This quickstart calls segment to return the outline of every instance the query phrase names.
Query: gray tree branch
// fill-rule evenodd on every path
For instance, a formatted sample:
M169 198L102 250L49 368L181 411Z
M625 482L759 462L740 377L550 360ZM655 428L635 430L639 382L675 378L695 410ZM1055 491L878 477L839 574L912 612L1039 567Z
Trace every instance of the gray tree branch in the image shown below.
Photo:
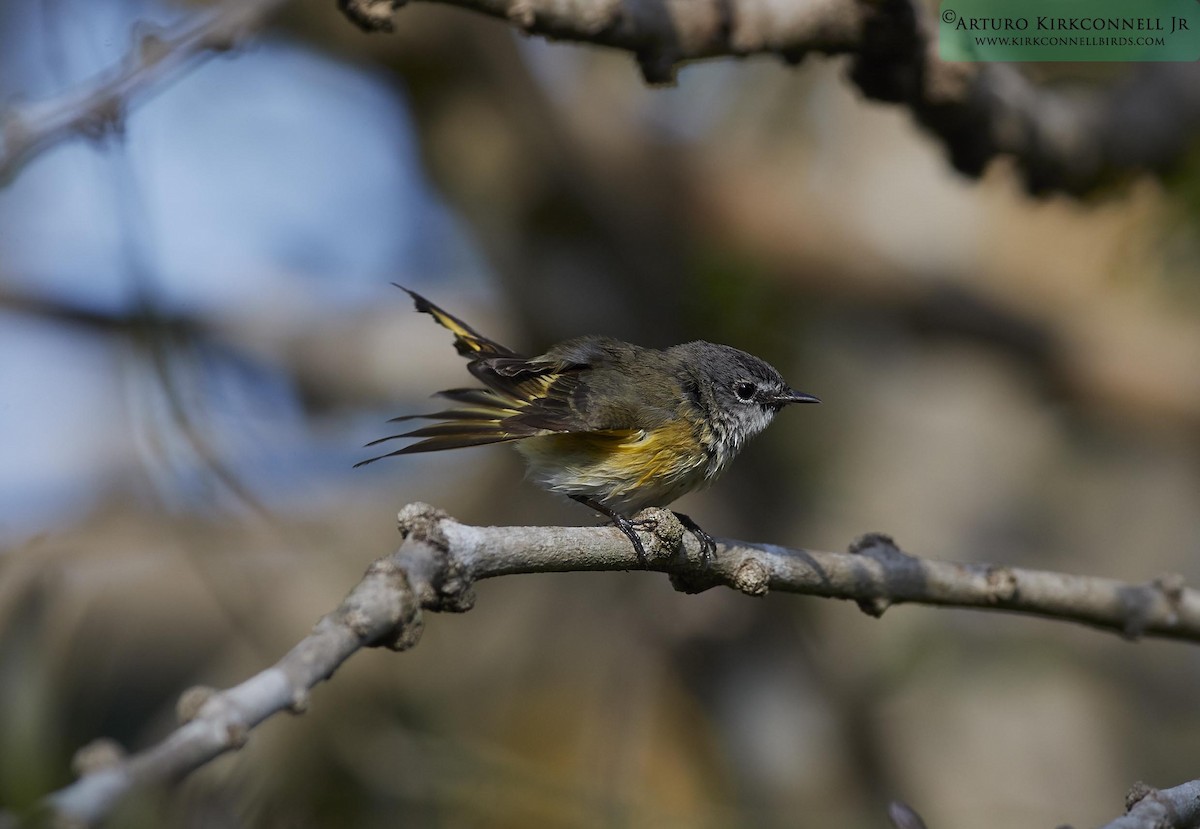
M427 505L411 504L398 514L403 541L394 553L376 561L337 609L322 618L306 637L273 666L223 692L198 688L185 692L178 707L183 724L157 745L125 758L106 740L81 750L75 762L81 778L45 799L40 814L87 824L99 821L126 795L139 788L178 779L220 755L241 746L258 724L279 711L303 712L311 690L361 647L410 648L420 637L423 610L462 612L473 607L475 581L520 573L640 569L637 557L627 539L614 528L482 527L464 525ZM713 560L704 561L698 544L669 511L658 509L642 513L657 525L643 534L652 570L668 573L676 589L690 593L724 585L756 597L773 590L852 600L874 617L894 604L911 603L1012 611L1082 623L1128 636L1161 636L1200 642L1200 594L1171 577L1139 585L1098 578L1016 568L934 561L905 554L886 536L871 533L855 542L848 553L818 552L724 540ZM1177 790L1156 793L1144 808L1150 808ZM1127 829L1143 824L1114 824Z
M39 153L64 140L80 137L98 138L120 129L128 110L136 100L162 88L210 55L230 50L260 28L268 17L288 0L230 0L210 11L193 17L168 30L143 25L134 30L132 49L119 63L91 81L49 100L23 103L0 112L0 187L8 184L24 165Z
M616 48L634 54L648 83L670 83L678 66L691 61L724 56L774 55L795 64L811 53L852 55L850 78L868 98L902 104L944 144L957 170L978 177L991 160L1002 155L1014 158L1030 192L1062 191L1081 195L1135 171L1165 172L1184 158L1200 129L1200 64L1145 64L1117 83L1091 89L1060 90L1037 85L1012 65L995 63L946 63L938 59L936 25L921 0L505 0L420 0L452 5L506 20L524 33ZM393 13L411 0L338 0L339 6L352 21L367 31L392 31Z
M1135 784L1126 797L1126 814L1106 825L1101 829L1193 829L1200 824L1200 780L1194 780L1169 789L1158 790L1141 783Z

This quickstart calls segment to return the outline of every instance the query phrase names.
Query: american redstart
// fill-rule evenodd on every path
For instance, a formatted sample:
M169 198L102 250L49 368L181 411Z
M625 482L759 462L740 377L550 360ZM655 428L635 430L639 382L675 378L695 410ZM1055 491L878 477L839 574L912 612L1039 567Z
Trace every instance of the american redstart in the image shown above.
M783 406L794 403L819 403L819 398L791 389L777 370L759 358L729 346L696 341L661 350L641 347L608 337L584 336L559 343L540 356L527 358L487 338L416 293L397 285L413 297L417 311L427 313L454 334L456 351L469 360L468 369L486 388L457 388L436 393L456 404L443 412L397 417L388 422L428 419L442 422L372 441L368 446L403 438L422 438L406 447L357 463L358 467L390 456L514 441L536 482L605 514L631 541L641 561L646 562L645 550L629 516L648 506L665 506L686 493L715 479L749 438L764 430ZM716 550L715 541L688 516L675 514L700 540L706 557Z

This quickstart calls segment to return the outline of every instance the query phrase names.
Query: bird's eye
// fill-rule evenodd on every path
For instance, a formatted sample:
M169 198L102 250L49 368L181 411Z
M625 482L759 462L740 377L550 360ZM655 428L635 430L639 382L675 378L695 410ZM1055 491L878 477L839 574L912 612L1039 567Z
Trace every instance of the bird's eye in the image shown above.
M737 384L734 388L735 393L739 400L746 402L753 400L756 392L756 385L750 382L743 381Z

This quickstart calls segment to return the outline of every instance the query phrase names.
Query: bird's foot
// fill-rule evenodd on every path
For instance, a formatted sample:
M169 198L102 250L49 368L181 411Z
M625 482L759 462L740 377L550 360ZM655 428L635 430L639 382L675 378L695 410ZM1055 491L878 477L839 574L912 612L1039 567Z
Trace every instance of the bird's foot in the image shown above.
M679 537L665 538L661 532L660 517L667 511L645 510L632 520L588 496L572 495L571 498L605 515L630 541L634 548L639 564L644 567L649 567L649 557L643 542L638 534L639 530L657 535L662 542L668 544L672 548L679 544ZM702 564L707 570L715 556L718 547L715 538L705 531L688 515L676 512L671 512L682 526L699 541Z
M578 495L570 495L572 499L605 515L630 541L634 548L639 564L644 567L649 567L649 558L643 543L637 532L637 528L645 526L639 521L635 521L628 518L590 497Z
M642 541L637 533L637 529L647 529L651 531L657 528L657 522L652 519L638 520L632 520L615 512L611 519L614 525L629 538L634 548L639 562L643 567L648 567L649 559Z
M717 548L716 539L699 526L692 518L685 514L674 512L675 516L680 522L700 543L702 561L705 568L709 567L716 554Z

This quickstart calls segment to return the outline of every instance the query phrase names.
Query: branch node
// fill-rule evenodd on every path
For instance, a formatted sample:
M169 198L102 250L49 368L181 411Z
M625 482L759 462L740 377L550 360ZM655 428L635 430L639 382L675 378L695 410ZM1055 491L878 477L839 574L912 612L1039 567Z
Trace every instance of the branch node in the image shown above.
M318 623L318 627L325 624L342 624L349 628L364 646L381 646L396 650L406 649L417 641L421 624L420 612L421 604L410 582L408 574L390 556L374 561L367 570L363 579L346 598L336 612Z
M442 559L442 565L436 569L431 585L433 592L429 598L422 601L422 606L437 611L462 613L474 608L475 596L473 589L473 576L468 566L457 558L450 555L443 550L439 550L438 554Z
M383 644L391 651L400 652L413 648L419 641L423 630L423 623L419 611L414 603L412 616L394 629L394 635Z
M451 518L447 513L430 505L420 502L414 502L404 506L397 515L398 529L404 539L428 542L443 552L449 549L449 543L441 527L441 522Z
M895 829L926 829L926 825L918 813L909 806L901 801L896 800L889 803L888 808L888 818Z
M249 729L244 723L238 722L231 722L226 724L225 729L225 741L226 745L233 749L239 749L247 743L249 738Z
M1118 588L1117 595L1124 611L1125 618L1121 634L1129 639L1135 640L1140 638L1157 615L1156 611L1160 609L1160 602L1165 602L1167 606L1166 618L1162 620L1167 626L1173 626L1179 623L1179 611L1182 603L1184 586L1182 576L1174 575L1165 575L1145 584L1137 585L1126 585Z
M876 560L885 566L899 564L920 566L915 558L905 553L897 547L892 537L884 533L872 532L858 537L849 546L847 552ZM874 618L880 618L889 607L894 603L892 599L882 596L859 599L855 602L862 612Z
M293 714L298 715L306 713L308 709L310 700L310 694L306 689L298 688L293 691L290 699L288 707L289 712Z
M875 556L873 549L878 549L882 552L891 551L899 552L893 538L889 535L878 532L870 532L857 537L849 546L847 551L851 554L857 554Z
M738 566L733 577L733 586L743 593L752 596L765 596L768 592L770 581L770 573L763 563L753 558L748 558Z
M649 530L650 542L647 546L648 556L651 562L667 562L679 551L686 557L687 551L683 543L685 529L682 523L671 510L660 507L650 507L639 512L634 521L639 525Z
M77 129L80 135L94 142L100 142L111 136L119 136L123 134L125 112L124 103L118 95L113 94L97 100L93 105L91 110L78 122Z
M527 33L536 25L536 10L532 0L513 0L506 12L506 17L511 23Z
M360 640L366 640L369 636L371 632L371 616L361 608L356 607L348 609L344 614L343 619L345 623Z
M802 63L809 53L808 49L800 47L790 48L785 47L779 50L778 55L785 64L792 67L797 66Z
M402 651L411 648L419 641L423 626L421 608L426 605L419 601L412 587L407 573L389 558L377 561L368 572L374 571L383 575L390 590L394 592L398 606L392 606L390 615L391 627L386 639L380 644L394 651ZM435 548L440 555L445 555L443 548Z
M886 611L893 604L890 600L880 597L865 599L860 599L855 602L862 612L871 617L877 619L881 618Z
M1157 794L1158 790L1142 781L1136 781L1127 792L1124 803L1127 814L1135 805L1146 798Z
M694 571L673 571L668 574L669 581L675 591L687 594L699 594L719 585L718 581L703 577Z
M93 741L77 750L72 759L71 768L77 776L82 777L109 768L119 766L125 758L125 751L116 741L108 738L102 738Z
M171 44L169 40L169 33L159 26L148 22L140 22L134 25L133 33L136 46L137 57L141 64L147 67L155 65L171 53Z
M185 724L194 720L199 714L203 706L217 693L216 689L206 686L194 686L187 689L181 694L176 706L176 717L181 724Z
M421 642L421 631L425 631L425 623L421 619L420 609L414 607L412 619L404 621L404 624L396 626L394 631L395 635L383 643L385 648L401 653L401 651L416 647L416 643Z
M473 608L475 599L473 588L474 577L468 563L451 554L451 546L442 526L443 522L453 520L448 514L427 504L415 502L403 507L398 514L398 527L406 542L424 543L432 554L432 561L426 561L422 571L428 575L424 580L418 574L412 579L420 607L443 612L464 612Z
M1003 566L989 566L986 572L986 583L989 591L988 600L993 604L1009 602L1017 597L1019 590L1017 575L1010 568Z
M677 55L660 47L640 49L634 54L645 83L652 86L674 86L676 82L676 67Z
M685 539L690 532L676 514L666 508L648 508L639 513L638 522L651 528L651 543L647 548L651 562L667 565L669 581L676 591L688 594L698 594L723 584L727 581L712 568L712 561L702 543L692 547L684 543ZM761 595L766 592L765 584L760 590L754 586L755 579L748 573L744 580L744 585L729 581L730 585L753 595ZM719 551L712 554L719 558Z
M368 33L379 32L390 33L394 31L393 18L395 11L405 4L406 0L338 0L338 6L341 12L353 23L363 31Z
M625 13L622 0L601 0L580 9L579 23L581 31L590 37L597 37L606 32L613 32L623 23Z

